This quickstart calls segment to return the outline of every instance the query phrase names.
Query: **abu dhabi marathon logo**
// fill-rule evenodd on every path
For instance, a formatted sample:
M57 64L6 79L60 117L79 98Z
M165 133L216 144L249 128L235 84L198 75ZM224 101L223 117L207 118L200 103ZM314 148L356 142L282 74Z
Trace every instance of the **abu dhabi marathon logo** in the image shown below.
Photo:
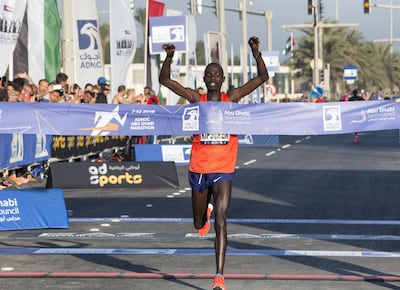
M98 31L98 24L96 20L77 20L78 36L79 56L80 64L80 68L102 68L102 62L100 54L100 39Z
M115 132L119 130L119 125L124 126L127 118L127 112L122 118L119 114L119 105L111 112L105 112L107 111L100 112L96 112L94 120L95 127L87 128L83 128L79 130L91 130L91 136L107 136L113 131Z
M199 106L193 106L195 107L191 107L185 108L182 117L182 130L185 131L198 131L199 129Z
M324 106L323 109L323 117L324 131L340 131L342 130L342 126L341 113L340 106Z

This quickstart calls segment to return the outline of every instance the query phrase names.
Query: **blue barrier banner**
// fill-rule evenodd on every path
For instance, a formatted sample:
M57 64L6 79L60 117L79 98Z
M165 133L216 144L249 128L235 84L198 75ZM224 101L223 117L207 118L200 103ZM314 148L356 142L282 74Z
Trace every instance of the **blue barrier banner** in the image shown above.
M22 134L14 133L12 134L0 134L0 146L1 150L0 159L0 168L10 168L32 164L47 160L50 158L51 148L52 136L49 136L37 134Z
M400 128L399 103L392 101L359 101L355 102L308 103L241 104L214 102L205 102L180 106L113 105L109 104L62 104L40 103L10 103L4 102L0 104L0 133L10 133L56 135L88 135L95 136L118 135L124 136L161 135L188 135L196 133L221 133L267 135L309 135L338 134L360 131L372 131L396 129Z
M2 190L0 198L0 230L13 230L28 229L51 228L68 228L69 226L67 213L62 190L58 188L52 189L30 189L8 190Z

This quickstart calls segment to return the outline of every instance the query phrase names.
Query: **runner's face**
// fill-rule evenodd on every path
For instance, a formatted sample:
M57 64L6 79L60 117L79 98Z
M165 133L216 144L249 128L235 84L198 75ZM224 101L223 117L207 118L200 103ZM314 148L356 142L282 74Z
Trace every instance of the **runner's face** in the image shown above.
M220 90L225 78L224 78L222 69L219 65L215 64L211 64L206 68L204 76L204 81L207 87L208 91L219 90Z

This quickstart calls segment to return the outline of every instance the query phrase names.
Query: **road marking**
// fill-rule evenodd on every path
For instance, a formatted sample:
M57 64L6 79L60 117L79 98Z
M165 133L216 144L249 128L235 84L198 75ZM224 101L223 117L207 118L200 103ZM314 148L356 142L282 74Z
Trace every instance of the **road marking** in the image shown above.
M282 148L285 149L290 147L292 145L288 144L285 144L287 145L283 145Z
M35 254L44 255L48 254L67 255L97 255L101 254L116 255L174 255L209 256L214 256L216 251L212 248L207 249L201 248L172 248L170 249L162 248L81 248L12 248L8 249L0 249L0 255L19 254ZM305 250L271 250L249 249L228 249L226 253L229 256L292 256L315 257L357 257L380 258L400 258L400 252L378 251L327 251Z
M265 154L265 156L270 156L276 153L275 149L274 151L272 151L268 153Z
M154 238L161 239L166 238L170 239L201 238L197 233L182 233L176 232L170 233L166 232L152 233L128 232L118 232L114 233L102 232L77 232L73 233L59 232L43 232L41 233L15 233L10 235L11 238L34 238L57 239L62 239L97 238L126 238L133 239ZM333 241L344 240L371 241L400 241L400 235L364 235L342 234L279 234L257 233L231 233L227 235L229 239L251 239L255 240L260 239L287 240L304 240L308 239L317 240L329 240ZM211 233L206 236L208 238L214 238L216 234Z
M256 159L251 159L253 160L250 160L246 162L245 162L242 164L246 166L256 162Z
M241 219L231 218L226 220L231 223L248 224L258 224L262 223L271 224L334 224L359 225L400 225L400 220L351 220L329 219ZM69 218L69 222L158 222L168 222L175 223L179 222L184 223L192 223L194 219L190 218L132 218L128 216L122 216L119 218L114 217L104 218Z

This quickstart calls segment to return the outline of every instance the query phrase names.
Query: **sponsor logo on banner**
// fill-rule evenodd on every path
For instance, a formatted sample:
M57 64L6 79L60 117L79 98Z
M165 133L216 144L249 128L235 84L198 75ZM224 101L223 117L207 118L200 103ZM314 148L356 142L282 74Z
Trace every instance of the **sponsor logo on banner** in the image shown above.
M18 204L18 201L16 197L12 198L9 198L1 200L0 201L0 223L15 221L21 220L20 216L20 212Z
M338 131L342 130L341 112L340 107L341 106L324 106L323 109L323 118L324 130L327 131Z
M120 56L128 56L132 54L133 52L134 46L134 42L131 38L131 31L127 30L124 30L125 37L119 38L116 41L116 54Z
M182 117L182 126L183 124L182 130L185 131L195 131L199 130L199 114L200 116L199 110L199 106L195 106L193 107L185 108Z
M102 61L100 55L99 48L100 40L98 36L98 24L97 20L78 20L77 23L78 32L79 40L79 50L80 68L102 68Z
M91 185L98 185L101 189L108 184L112 185L133 184L140 184L143 182L143 178L142 174L132 174L129 172L134 171L132 172L140 171L140 164L134 165L130 165L126 168L124 164L118 165L108 165L107 163L103 163L99 165L95 164L89 167L88 171L90 175L90 180L89 181ZM113 172L108 172L111 170Z
M108 111L96 111L94 121L95 127L91 128L83 128L80 130L92 130L92 133L89 135L96 136L100 135L102 136L109 135L111 130L112 131L118 131L119 129L119 125L124 126L127 116L127 112L122 118L119 114L119 106L117 106L114 110L110 112ZM114 120L118 122L116 123L111 121L113 121Z

